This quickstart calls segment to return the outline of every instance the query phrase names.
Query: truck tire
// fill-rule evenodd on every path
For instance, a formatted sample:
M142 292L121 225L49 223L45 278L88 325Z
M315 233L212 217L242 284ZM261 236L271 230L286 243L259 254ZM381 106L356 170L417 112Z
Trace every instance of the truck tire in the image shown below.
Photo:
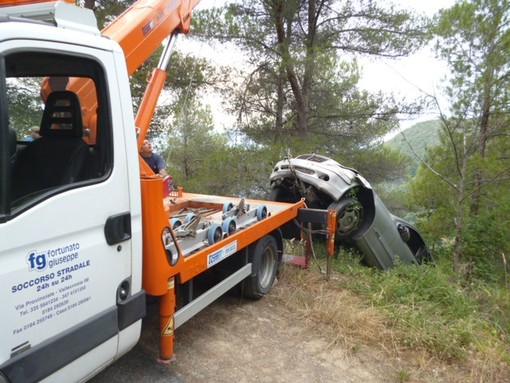
M274 284L279 264L278 250L275 238L267 234L248 249L248 261L252 263L252 273L243 281L242 288L243 296L253 299L259 299L270 292Z

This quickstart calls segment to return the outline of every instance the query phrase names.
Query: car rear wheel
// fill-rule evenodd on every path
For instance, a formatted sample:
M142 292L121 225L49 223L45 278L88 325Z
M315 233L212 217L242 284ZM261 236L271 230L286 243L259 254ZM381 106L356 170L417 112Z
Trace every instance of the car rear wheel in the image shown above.
M363 207L360 202L353 198L349 197L345 197L331 204L327 209L336 211L336 227L335 236L336 240L346 240L355 237L359 231L363 221Z

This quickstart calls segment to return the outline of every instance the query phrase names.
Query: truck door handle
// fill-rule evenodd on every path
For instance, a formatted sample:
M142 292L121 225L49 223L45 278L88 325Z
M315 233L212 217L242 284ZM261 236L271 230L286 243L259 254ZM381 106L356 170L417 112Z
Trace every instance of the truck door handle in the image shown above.
M131 217L130 212L125 212L108 217L104 227L104 231L106 242L110 245L114 245L127 240L131 238Z

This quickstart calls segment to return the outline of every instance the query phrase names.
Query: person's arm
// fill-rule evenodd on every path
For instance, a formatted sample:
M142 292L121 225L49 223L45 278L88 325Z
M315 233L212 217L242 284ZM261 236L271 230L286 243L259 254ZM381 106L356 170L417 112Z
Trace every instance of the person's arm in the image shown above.
M158 173L160 177L165 177L168 175L166 169L166 165L164 160L162 156L158 155L157 161L157 165Z

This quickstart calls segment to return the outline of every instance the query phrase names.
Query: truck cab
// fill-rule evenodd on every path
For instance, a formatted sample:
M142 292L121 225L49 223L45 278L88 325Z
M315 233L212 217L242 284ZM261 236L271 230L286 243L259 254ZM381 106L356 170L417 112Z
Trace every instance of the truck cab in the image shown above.
M145 294L141 287L142 271L142 228L139 166L137 154L137 144L125 57L118 43L100 36L92 12L60 2L56 4L38 4L37 13L44 13L44 5L56 21L52 23L24 18L34 8L20 7L0 11L0 158L0 290L2 298L0 336L0 382L33 382L45 379L57 381L76 381L83 380L131 349L138 340L145 308Z

